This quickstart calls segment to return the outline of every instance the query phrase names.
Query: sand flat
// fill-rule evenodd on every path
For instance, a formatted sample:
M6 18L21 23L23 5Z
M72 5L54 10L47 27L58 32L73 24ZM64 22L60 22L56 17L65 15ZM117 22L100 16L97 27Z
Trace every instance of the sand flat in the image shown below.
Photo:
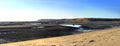
M26 41L17 42L4 44L0 44L0 46L120 46L120 28L113 28L115 29L110 29L98 31L86 33L78 34L71 35L58 37L46 38L42 39L38 39Z

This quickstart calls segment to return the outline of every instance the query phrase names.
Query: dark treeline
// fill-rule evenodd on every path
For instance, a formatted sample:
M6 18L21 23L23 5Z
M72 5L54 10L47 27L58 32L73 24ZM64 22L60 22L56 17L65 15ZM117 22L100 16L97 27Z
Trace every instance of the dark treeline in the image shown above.
M86 21L120 21L120 18L77 18L74 20Z
M101 18L89 18L90 21L120 21L120 19L113 19Z

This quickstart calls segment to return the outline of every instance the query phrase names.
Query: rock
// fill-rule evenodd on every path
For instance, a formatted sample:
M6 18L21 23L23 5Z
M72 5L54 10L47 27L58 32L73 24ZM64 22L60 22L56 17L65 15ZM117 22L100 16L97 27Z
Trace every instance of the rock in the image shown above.
M57 46L55 45L50 45L53 46Z
M94 40L90 40L89 43L94 42Z

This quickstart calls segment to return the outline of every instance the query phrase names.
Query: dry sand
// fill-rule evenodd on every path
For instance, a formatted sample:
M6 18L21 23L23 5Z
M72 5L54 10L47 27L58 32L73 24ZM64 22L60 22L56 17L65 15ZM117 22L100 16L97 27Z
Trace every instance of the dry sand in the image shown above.
M40 39L33 40L18 42L13 43L1 44L0 46L120 46L120 29L118 28L114 28L116 29L110 29L98 31L86 33L81 34L77 34L65 36L57 37L50 38Z

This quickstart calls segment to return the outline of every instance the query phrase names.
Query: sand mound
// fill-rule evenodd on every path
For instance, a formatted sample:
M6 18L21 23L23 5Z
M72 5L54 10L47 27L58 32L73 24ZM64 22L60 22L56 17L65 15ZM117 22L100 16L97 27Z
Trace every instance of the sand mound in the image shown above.
M114 28L116 29L111 29L98 31L86 33L80 34L71 35L58 37L49 38L41 39L32 40L20 42L12 43L5 44L1 44L0 46L120 46L120 29L118 28Z

